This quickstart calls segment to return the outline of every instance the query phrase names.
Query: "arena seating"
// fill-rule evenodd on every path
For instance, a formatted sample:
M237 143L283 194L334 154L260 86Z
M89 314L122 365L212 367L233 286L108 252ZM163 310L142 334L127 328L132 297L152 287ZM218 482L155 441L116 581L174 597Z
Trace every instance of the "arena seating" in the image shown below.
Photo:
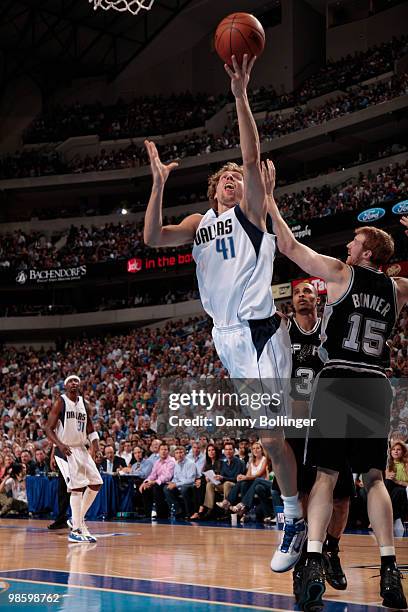
M143 97L135 99L128 103L120 99L113 106L105 106L98 102L91 104L81 104L77 102L71 106L57 105L51 106L33 121L24 134L24 143L59 142L69 137L90 134L97 134L104 140L169 133L199 127L221 107L227 102L227 96L208 96L204 94L193 95L187 92L179 95ZM372 47L366 51L344 57L337 61L330 61L309 78L294 92L278 95L273 88L268 86L249 92L254 111L278 109L303 104L308 100L337 89L341 90L392 70L394 61L407 51L407 37L401 37Z
M72 226L66 234L66 244L58 249L47 239L36 232L28 236L20 230L0 235L0 267L6 268L25 269L29 267L38 267L45 268L106 262L137 256L147 256L156 251L143 244L143 222L137 224L129 223L106 224L101 227L86 228ZM376 173L369 172L365 175L360 174L356 181L350 181L348 185L334 186L325 185L320 187L283 195L279 199L280 208L284 217L292 224L300 219L307 221L314 218L336 215L344 212L363 209L407 197L407 184L408 162L404 163L381 167ZM172 218L171 222L178 222L182 217ZM62 237L59 233L54 239Z
M151 442L157 435L157 408L161 392L161 384L166 377L197 378L219 377L226 374L215 352L210 333L211 324L208 318L197 318L168 323L161 329L139 329L121 336L109 334L105 337L83 338L69 342L63 351L4 348L0 354L0 481L5 477L7 464L21 461L21 450L43 448L49 456L50 444L44 433L44 428L52 403L63 388L63 380L68 372L76 371L83 379L83 395L92 403L93 422L103 445L113 443L117 453L125 440L131 441L132 447L140 446L148 452ZM408 311L406 306L401 313L391 343L391 369L389 373L395 396L391 425L393 431L406 438L408 429L408 417L406 407L406 390L401 377L408 375L407 347ZM167 440L174 445L181 440L170 435ZM188 432L181 436L184 444L189 444ZM282 307L287 315L291 309L288 303Z
M311 127L323 124L328 121L398 97L406 93L408 80L407 73L394 75L390 79L369 85L359 85L336 99L326 101L316 108L295 107L291 113L283 115L274 113L268 114L259 127L261 141L271 139ZM148 163L146 151L143 146L132 144L125 148L107 151L103 149L98 156L75 157L68 165L55 151L24 151L4 156L0 161L0 179L31 177L53 174L81 173L138 167ZM235 148L238 144L237 125L225 127L222 133L216 135L203 131L193 132L164 145L158 145L160 156L164 162L177 158L181 159L228 149Z

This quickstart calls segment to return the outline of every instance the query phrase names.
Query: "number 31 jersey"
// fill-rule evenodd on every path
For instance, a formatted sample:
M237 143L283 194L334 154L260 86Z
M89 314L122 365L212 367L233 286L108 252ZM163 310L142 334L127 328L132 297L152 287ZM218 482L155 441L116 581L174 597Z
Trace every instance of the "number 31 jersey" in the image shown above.
M82 396L78 396L77 401L72 401L66 394L62 394L61 397L63 401L63 407L60 414L56 430L56 434L63 443L69 446L76 447L80 447L84 446L87 439L87 414L85 404Z
M386 342L391 333L397 319L397 310L396 287L393 280L377 269L359 266L350 266L351 276L349 287L343 297L331 304L326 304L324 311L321 336L322 340L322 357L328 366L332 364L358 368L385 368L389 366L389 349Z
M220 215L213 209L208 210L202 219L196 233L192 252L195 263L201 301L205 310L212 318L216 327L228 327L246 320L270 318L276 311L271 289L275 248L275 236L271 233L263 232L248 220L238 205Z

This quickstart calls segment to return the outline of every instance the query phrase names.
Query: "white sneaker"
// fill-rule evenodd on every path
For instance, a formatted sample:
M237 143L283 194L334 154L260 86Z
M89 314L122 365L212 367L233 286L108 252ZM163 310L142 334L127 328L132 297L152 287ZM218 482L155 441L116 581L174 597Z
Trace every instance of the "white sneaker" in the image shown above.
M84 535L82 533L80 529L76 529L78 530L72 530L68 536L68 540L69 542L78 543L89 543L89 542L88 538Z
M90 533L88 528L85 523L84 521L81 525L81 531L83 535L87 538L89 542L97 542L97 538Z
M307 525L303 518L297 519L285 519L284 527L281 542L278 548L275 552L271 561L271 570L279 573L288 571L295 566L301 555L303 545L307 537Z

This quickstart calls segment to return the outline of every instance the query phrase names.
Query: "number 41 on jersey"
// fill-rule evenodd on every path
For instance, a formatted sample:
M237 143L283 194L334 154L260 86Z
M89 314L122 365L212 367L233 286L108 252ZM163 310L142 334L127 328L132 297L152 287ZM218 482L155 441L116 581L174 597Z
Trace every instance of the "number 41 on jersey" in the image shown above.
M233 237L229 237L227 238L218 238L216 241L216 250L218 253L222 253L224 261L230 258L234 258L236 256L235 252L235 248L234 244Z

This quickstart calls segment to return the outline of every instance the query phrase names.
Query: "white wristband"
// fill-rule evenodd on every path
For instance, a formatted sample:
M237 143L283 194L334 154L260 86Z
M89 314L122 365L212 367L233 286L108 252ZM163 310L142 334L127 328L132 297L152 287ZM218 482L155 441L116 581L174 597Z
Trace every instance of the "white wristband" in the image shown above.
M93 431L95 432L91 432L88 436L89 441L92 442L95 440L98 440L99 442L99 437L97 433L97 432Z

